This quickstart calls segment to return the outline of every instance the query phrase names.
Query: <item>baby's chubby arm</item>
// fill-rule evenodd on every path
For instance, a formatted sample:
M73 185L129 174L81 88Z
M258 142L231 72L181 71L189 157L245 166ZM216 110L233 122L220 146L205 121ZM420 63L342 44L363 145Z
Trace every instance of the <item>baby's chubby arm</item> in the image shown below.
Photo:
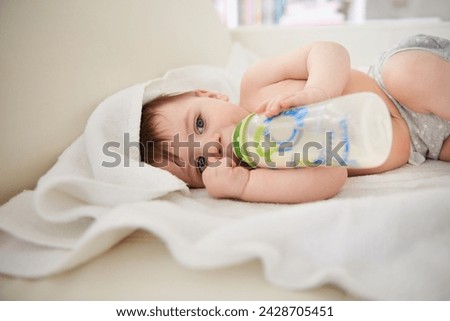
M226 159L224 158L213 166L207 168L203 173L203 181L208 192L212 196L218 198L224 198L237 199L245 201L254 202L287 203L301 203L327 199L337 194L347 179L347 170L344 168L330 167L300 168L275 170L262 168L258 168L251 170L240 166L232 167L226 163Z
M241 84L241 95L251 97L257 96L264 97L255 111L260 112L265 112L267 117L278 114L281 110L296 106L308 104L327 99L336 97L341 95L350 78L351 69L348 51L342 45L332 42L315 42L281 55L261 61L253 65L245 72ZM306 81L303 90L288 93L277 91L275 96L270 89L285 80L301 80ZM271 94L267 94L270 90Z

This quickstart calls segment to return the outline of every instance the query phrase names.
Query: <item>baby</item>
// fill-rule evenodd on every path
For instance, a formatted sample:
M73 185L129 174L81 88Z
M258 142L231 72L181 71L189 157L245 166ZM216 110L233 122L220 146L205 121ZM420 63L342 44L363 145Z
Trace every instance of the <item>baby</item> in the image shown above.
M158 97L143 106L140 133L142 161L169 171L194 188L205 187L212 197L236 199L254 202L299 203L327 199L338 193L348 176L380 173L400 167L408 162L418 164L428 158L450 161L450 41L438 37L419 35L407 39L383 55L378 65L371 69L370 75L351 69L349 55L345 48L338 44L330 42L316 42L279 56L258 62L246 71L241 82L239 105L229 102L227 96L219 93L202 90ZM231 143L232 131L237 123L252 112L262 113L269 118L289 108L313 103L343 95L363 91L377 93L384 101L392 115L393 141L389 158L380 167L365 169L354 169L326 166L277 170L262 168L251 169L238 161L232 152Z

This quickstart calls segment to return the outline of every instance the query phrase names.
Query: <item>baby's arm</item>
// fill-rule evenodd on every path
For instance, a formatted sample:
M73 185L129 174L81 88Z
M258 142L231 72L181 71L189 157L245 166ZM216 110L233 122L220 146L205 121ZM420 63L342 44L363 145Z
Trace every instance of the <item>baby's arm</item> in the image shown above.
M306 80L303 90L287 94L281 95L270 100L263 102L258 111L268 110L267 105L271 103L281 106L281 108L288 108L340 96L349 80L351 71L350 60L347 50L339 44L332 42L315 42L306 46L296 49L285 54L261 61L250 67L245 73L241 83L241 96L256 97L254 96L267 97L266 90L272 86L286 80ZM276 110L272 115L277 114Z
M289 203L301 203L327 199L337 194L345 182L347 177L347 172L346 168L328 167L304 168L274 170L262 168L258 168L251 170L241 167L232 167L226 165L226 161L222 161L217 167L208 167L203 174L203 180L206 188L209 194L217 198L229 198L252 202Z

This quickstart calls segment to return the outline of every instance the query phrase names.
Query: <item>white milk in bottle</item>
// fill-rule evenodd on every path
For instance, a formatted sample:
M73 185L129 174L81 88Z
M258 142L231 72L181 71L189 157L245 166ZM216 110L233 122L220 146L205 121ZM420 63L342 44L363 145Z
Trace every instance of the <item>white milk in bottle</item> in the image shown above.
M233 131L233 150L236 156L253 167L285 168L311 166L343 166L351 168L370 168L382 165L389 155L392 143L392 127L390 113L385 103L378 95L368 92L363 92L343 96L325 101L305 106L293 108L282 112L278 115L270 118L257 114L251 114L241 121Z

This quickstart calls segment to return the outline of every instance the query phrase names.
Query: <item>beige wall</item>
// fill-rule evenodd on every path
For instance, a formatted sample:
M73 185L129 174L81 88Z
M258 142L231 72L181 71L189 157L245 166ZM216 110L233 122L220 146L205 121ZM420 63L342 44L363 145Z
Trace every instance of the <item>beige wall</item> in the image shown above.
M52 166L61 152L82 132L87 119L95 106L105 98L120 89L154 78L170 68L196 63L225 64L230 46L229 34L219 22L210 0L75 0L0 0L0 7L0 178L0 204L24 189L33 189L38 178Z

